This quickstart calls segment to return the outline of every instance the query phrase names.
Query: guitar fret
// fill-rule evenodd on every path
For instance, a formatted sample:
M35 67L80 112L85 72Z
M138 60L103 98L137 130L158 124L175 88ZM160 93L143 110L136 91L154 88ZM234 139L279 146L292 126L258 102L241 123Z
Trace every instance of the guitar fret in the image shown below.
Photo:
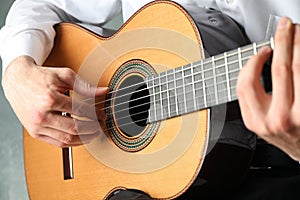
M161 112L162 114L161 109L161 97L160 88L159 81L159 77L155 77L154 80L154 92L155 102L154 100L155 106L155 116L156 120L158 120L162 119Z
M202 60L201 63L201 70L202 74L201 72L202 77L203 91L203 99L205 107L207 107L207 101L206 88L205 84L204 69L204 65L203 67L204 64Z
M176 81L175 69L173 69L174 84L175 88L174 86L175 90L174 88L175 93L174 91L175 96L176 110L176 115L179 115L179 107L177 106L179 106L178 102L178 98L176 90L177 86Z
M150 96L150 104L149 117L148 122L156 121L157 120L156 115L156 111L155 98L154 83L153 76L150 76L150 77L146 79L146 81L148 89Z
M170 103L171 105L170 101L170 97L169 92L170 90L168 82L168 79L167 72L165 76L166 76L166 85L167 93L166 91L167 95L167 104L168 112L167 113L168 117L171 117L171 112Z
M204 107L203 95L203 91L202 87L203 87L202 81L202 77L201 68L200 62L197 62L193 64L193 72L194 86L193 86L195 89L195 101L196 109L200 109L200 108Z
M191 69L192 75L191 73L192 77L192 83L193 97L194 102L193 100L194 103L193 106L194 106L194 110L198 109L197 108L196 103L196 99L195 84L195 79L194 74L195 74L194 70L193 63L191 65Z
M257 46L255 42L253 44L253 52L255 56L257 53Z
M169 105L168 90L168 86L167 81L166 72L162 72L164 73L161 73L161 80L162 96L162 102L163 108L162 106L163 112L163 118L168 118L170 114Z
M195 101L196 101L194 93L195 93L194 85L193 78L194 80L193 73L193 64L189 64L183 67L184 73L184 77L185 93L187 109L186 108L187 112L190 112L195 111L196 107L195 105Z
M187 113L187 108L186 103L187 105L186 96L185 84L184 77L184 73L182 68L181 71L182 81L183 87L182 85L183 89L183 100L184 108L184 112Z
M270 39L270 45L273 50L275 46L274 45L274 38L272 36Z
M171 70L167 72L168 76L168 84L170 89L169 93L170 99L171 104L170 105L171 116L175 116L178 115L177 108L177 98L175 88L175 82L174 69L172 72Z
M215 62L215 58L216 57L212 56L212 65L213 73L214 85L215 99L217 105L218 103L218 95L217 86L216 75Z
M225 67L226 78L227 90L228 100L231 101L231 94L230 87L229 78L228 67L227 56L227 52L224 52Z
M242 69L243 65L242 64L241 52L241 48L239 46L238 51L238 57L239 69Z
M163 111L163 103L162 90L161 75L162 74L158 74L158 79L159 85L158 86L159 90L160 104L160 110L161 118L162 120L164 116Z

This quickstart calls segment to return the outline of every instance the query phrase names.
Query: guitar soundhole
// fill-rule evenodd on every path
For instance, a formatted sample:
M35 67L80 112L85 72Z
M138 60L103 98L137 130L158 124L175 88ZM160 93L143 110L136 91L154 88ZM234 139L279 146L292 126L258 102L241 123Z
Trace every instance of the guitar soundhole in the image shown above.
M132 119L138 126L142 127L146 127L147 124L146 124L149 114L148 110L150 109L150 101L149 92L146 85L143 85L137 89L133 94L131 97L129 104L129 112Z
M117 125L122 132L124 134L129 137L135 137L139 135L139 134L143 132L147 125L146 123L148 118L148 111L150 107L150 100L149 93L146 86L143 82L143 78L137 75L133 75L126 78L121 84L115 97L114 106L114 114Z
M158 122L149 124L148 122L150 106L150 96L147 85L144 79L156 73L152 66L141 60L130 60L123 64L115 73L110 82L111 94L107 96L106 107L107 116L108 116L106 125L108 130L107 134L111 137L112 141L120 148L125 151L134 152L142 150L151 142L158 130L160 123Z

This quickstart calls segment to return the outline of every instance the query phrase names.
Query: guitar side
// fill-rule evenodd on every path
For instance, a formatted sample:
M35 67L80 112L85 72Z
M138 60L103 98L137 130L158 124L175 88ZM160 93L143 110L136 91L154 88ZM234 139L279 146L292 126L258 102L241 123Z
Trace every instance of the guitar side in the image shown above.
M108 166L100 162L83 146L73 148L73 161L74 179L64 180L63 169L62 151L58 148L34 139L24 130L24 156L27 185L30 199L104 199L112 192L120 188L130 188L142 190L157 199L172 199L183 193L192 183L198 174L204 159L208 135L208 121L209 113L207 109L198 112L170 119L162 122L156 134L150 144L140 151L128 153L128 155L152 153L164 149L180 135L187 134L193 134L191 142L186 150L170 164L158 169L142 172L125 172ZM78 72L85 66L86 60L95 49L103 44L112 53L118 51L119 47L128 47L127 51L114 55L114 59L106 65L99 79L95 79L98 85L108 86L112 77L120 65L132 59L139 59L151 64L161 63L153 67L157 73L163 72L167 67L174 68L198 60L202 59L202 43L197 29L192 20L181 7L171 2L157 1L146 6L137 13L114 35L108 38L104 38L72 24L61 24L56 27L57 34L54 48L44 64L46 66L58 66L69 67ZM154 27L159 30L165 30L182 35L197 44L187 49L179 47L179 53L167 51L157 48L143 48L149 45L144 43L142 39L149 42L145 36L139 34L139 30L146 29L146 33ZM128 40L127 36L133 36L140 36L139 48L129 46L133 42ZM96 61L97 66L101 66L101 59ZM158 164L163 160L152 160ZM164 41L166 37L162 37L158 42ZM187 59L186 54L191 54ZM89 80L88 76L82 77ZM139 38L134 37L135 41Z

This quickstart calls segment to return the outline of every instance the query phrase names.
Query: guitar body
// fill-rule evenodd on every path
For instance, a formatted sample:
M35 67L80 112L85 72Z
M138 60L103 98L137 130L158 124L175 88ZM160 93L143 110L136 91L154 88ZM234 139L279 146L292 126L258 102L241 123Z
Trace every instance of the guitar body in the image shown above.
M111 123L115 131L125 141L135 142L147 134L151 134L150 139L135 147L128 147L115 141L108 130L109 123L102 125L103 130L103 137L95 140L92 144L79 147L72 147L73 179L64 180L62 149L50 145L34 139L24 130L24 155L27 185L30 199L94 199L105 199L117 189L131 188L141 190L158 199L172 199L177 197L187 190L197 176L204 159L208 140L209 114L208 109L185 115L146 125L133 136L128 136L130 131L118 128L118 123ZM81 76L93 84L111 87L112 83L116 89L132 76L145 78L149 75L158 73L202 59L203 54L201 38L192 19L180 6L171 2L157 1L144 7L138 12L113 36L106 38L102 37L76 25L64 23L56 26L57 34L54 47L44 65L69 67L76 71ZM113 81L121 72L125 71L115 83ZM132 63L139 68L127 69ZM145 69L139 70L142 65Z

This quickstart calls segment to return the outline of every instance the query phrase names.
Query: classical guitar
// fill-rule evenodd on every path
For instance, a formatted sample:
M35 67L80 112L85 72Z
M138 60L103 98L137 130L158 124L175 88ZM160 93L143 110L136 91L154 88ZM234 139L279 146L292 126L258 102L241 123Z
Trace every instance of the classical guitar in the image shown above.
M186 11L178 5L169 1L156 1L145 6L132 17L113 35L109 37L102 37L79 26L67 23L61 23L55 27L57 33L53 50L45 62L45 66L68 66L75 70L79 75L93 84L101 86L108 86L111 90L104 99L84 99L73 92L72 97L94 104L97 108L106 110L107 122L98 125L104 133L91 143L80 147L60 149L32 138L24 128L24 153L27 184L30 198L34 200L47 199L105 199L115 191L119 189L131 188L141 190L158 199L169 199L176 198L189 188L197 176L204 160L208 142L210 107L232 101L237 99L235 88L239 70L251 55L255 54L260 47L272 45L272 41L258 44L254 43L204 60L203 44L197 28L192 19Z

